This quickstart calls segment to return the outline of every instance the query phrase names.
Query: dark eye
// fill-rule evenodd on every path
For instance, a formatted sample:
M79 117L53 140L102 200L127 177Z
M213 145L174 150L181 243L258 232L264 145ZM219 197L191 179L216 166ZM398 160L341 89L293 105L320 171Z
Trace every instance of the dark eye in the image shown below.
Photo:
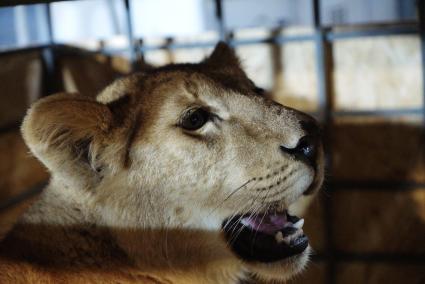
M197 108L199 109L192 109L187 112L184 116L180 124L182 128L186 129L187 130L196 130L202 127L208 121L210 117L210 113L201 108Z

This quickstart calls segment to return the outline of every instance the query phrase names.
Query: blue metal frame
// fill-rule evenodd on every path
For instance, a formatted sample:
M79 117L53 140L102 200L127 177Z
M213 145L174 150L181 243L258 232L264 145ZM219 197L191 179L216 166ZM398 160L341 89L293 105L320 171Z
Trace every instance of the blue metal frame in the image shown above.
M425 0L418 0L417 4L418 8L418 16L419 20L418 25L419 34L421 42L422 66L422 73L423 95L423 113L424 137L425 140Z
M129 57L129 59L131 64L131 68L133 69L135 60L136 60L136 49L134 36L132 24L131 9L130 5L131 5L129 0L124 0L125 12L126 18L127 36L129 49L128 47Z

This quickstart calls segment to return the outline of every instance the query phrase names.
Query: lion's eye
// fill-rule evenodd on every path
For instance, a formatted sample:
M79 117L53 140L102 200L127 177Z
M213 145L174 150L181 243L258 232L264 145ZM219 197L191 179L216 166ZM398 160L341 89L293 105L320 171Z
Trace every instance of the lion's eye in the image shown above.
M186 129L187 130L196 130L202 127L208 121L210 117L210 113L205 110L201 108L197 108L199 109L192 109L187 112L184 116L180 124L182 128Z

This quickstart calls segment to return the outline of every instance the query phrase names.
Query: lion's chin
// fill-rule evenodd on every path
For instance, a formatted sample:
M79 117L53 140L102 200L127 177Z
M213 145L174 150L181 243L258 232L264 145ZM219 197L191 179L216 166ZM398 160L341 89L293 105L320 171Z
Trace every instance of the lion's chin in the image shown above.
M311 251L310 246L302 253L294 256L283 260L271 263L253 262L246 263L246 267L253 277L259 280L266 282L276 281L280 281L284 282L292 278L303 271L307 265Z
M280 211L270 210L263 213L254 215L250 214L246 214L232 217L223 221L222 230L228 246L239 259L243 261L250 272L257 278L263 280L273 280L284 281L301 272L306 265L311 250L309 244L307 236L303 232L302 228L304 220L294 215L290 215L287 210Z

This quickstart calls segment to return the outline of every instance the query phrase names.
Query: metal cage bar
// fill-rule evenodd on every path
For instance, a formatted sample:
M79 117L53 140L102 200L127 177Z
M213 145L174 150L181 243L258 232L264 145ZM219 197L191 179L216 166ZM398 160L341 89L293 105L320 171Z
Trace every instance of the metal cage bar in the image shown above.
M418 24L419 34L421 43L422 67L422 74L423 94L423 113L422 111L423 118L423 122L424 140L425 138L425 0L417 0L418 14L418 20L419 18Z
M316 68L317 68L319 109L320 119L323 124L324 142L326 154L326 167L328 171L332 171L332 143L330 134L332 126L333 93L332 90L332 63L333 57L331 44L327 40L327 34L328 30L322 26L321 11L321 4L320 0L313 0L313 19L315 34ZM332 199L327 196L322 197L324 229L325 249L324 258L326 262L325 271L326 282L329 284L335 284L336 264L333 236L333 223L325 220L332 220ZM332 195L333 188L330 184L325 189Z

